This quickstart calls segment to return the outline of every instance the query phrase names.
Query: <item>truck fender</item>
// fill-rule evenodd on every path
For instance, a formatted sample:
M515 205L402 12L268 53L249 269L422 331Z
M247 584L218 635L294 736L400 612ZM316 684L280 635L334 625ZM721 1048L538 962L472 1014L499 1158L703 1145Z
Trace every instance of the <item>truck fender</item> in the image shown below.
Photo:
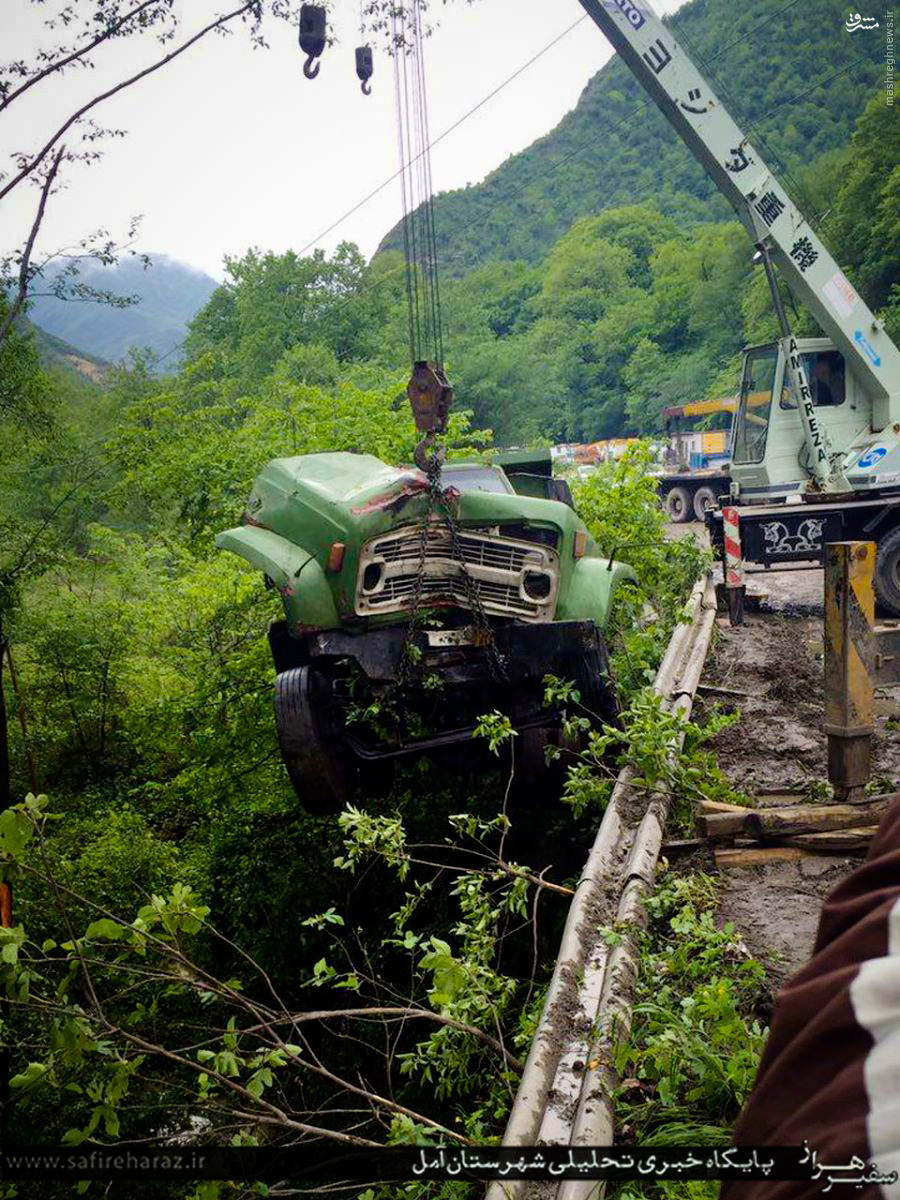
M577 561L573 569L565 599L557 611L557 619L568 620L593 620L600 629L604 630L616 591L624 582L637 582L634 570L626 564L603 558L591 558L585 557Z
M308 551L271 531L251 526L243 526L224 531L215 537L217 547L232 551L265 573L272 581L282 598L289 632L296 636L316 629L336 627L339 622L330 586L320 565Z
M875 533L881 527L887 518L890 518L889 524L895 523L900 515L900 505L897 501L891 502L887 501L884 506L876 512L872 519L862 526L862 534L870 535ZM859 536L850 532L847 536ZM845 527L849 522L845 522Z

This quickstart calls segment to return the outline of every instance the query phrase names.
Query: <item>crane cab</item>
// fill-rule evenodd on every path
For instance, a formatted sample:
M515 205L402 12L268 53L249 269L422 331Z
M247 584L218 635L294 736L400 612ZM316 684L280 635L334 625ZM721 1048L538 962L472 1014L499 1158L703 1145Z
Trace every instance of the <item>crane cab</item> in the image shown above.
M803 492L812 476L797 402L786 377L784 357L780 342L747 348L744 354L741 388L731 436L731 460L732 496L746 502L763 502ZM856 487L858 474L864 486L876 486L880 473L866 475L867 454L886 431L872 432L873 404L841 354L827 338L797 339L812 392L816 418L825 431L832 447L841 451L847 472L862 461L863 467L849 478ZM897 442L891 431L891 449ZM900 471L900 460L893 470Z

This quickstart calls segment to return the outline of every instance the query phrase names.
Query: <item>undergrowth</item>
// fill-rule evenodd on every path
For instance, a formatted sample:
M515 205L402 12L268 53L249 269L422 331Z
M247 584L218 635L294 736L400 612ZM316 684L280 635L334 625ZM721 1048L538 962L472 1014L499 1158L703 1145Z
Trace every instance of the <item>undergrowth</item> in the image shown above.
M729 1145L734 1122L752 1087L767 1033L762 1016L769 1004L765 968L748 952L732 923L716 923L716 882L706 874L687 875L667 874L646 904L650 924L640 937L640 967L631 1032L627 1044L619 1048L616 1063L621 1082L616 1102L621 1141L645 1145ZM717 1181L638 1184L628 1182L609 1194L616 1200L650 1200L657 1197L714 1197L719 1190Z

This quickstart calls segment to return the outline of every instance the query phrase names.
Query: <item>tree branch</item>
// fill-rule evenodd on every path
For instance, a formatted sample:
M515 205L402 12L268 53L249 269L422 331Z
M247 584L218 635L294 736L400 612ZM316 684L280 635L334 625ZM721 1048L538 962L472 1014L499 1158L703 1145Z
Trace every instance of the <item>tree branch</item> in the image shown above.
M64 134L90 110L171 62L212 31L225 25L255 8L257 0L248 0L239 7L209 23L186 41L182 45L153 64L104 92L85 104L69 117L50 138L40 151L28 162L21 169L0 192L0 200L34 171Z
M0 327L0 346L4 342L15 320L22 308L27 294L29 279L29 268L35 241L44 217L47 200L65 152L65 145L61 145L55 155L42 188L36 215L22 254L16 295Z
M38 72L18 88L11 92L0 104L0 113L8 108L13 102L37 83L52 74L64 70L66 66L89 53L103 42L115 36L128 21L139 15L142 11L155 5L158 0L143 0L136 7L103 32L97 35L91 42L79 49L73 51L63 59L51 64Z

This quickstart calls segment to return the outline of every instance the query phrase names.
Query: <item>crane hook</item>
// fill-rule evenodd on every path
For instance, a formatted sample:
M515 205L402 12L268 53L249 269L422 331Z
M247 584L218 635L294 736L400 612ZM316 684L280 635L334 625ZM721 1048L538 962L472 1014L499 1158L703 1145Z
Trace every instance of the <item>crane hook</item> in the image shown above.
M317 60L326 46L327 35L325 7L321 5L303 4L300 11L299 32L299 43L302 51L308 56L302 68L306 79L314 79L319 72L320 64Z
M372 48L368 45L357 48L355 54L357 75L361 82L362 93L368 97L371 93L371 86L369 82L373 73L373 55Z

